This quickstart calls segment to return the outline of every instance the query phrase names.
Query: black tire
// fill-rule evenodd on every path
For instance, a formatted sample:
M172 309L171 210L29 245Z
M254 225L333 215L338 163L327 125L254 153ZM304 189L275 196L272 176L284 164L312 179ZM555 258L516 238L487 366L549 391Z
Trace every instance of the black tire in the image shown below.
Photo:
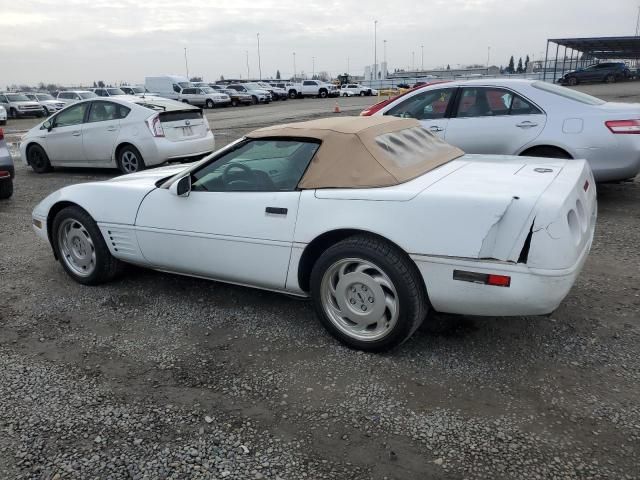
M617 79L616 79L615 75L611 74L609 74L604 78L604 82L607 83L612 84L610 83L615 83Z
M10 198L13 194L13 181L10 177L9 179L1 180L0 181L0 199L6 199Z
M252 104L255 105L259 103L257 96L253 95L252 96Z
M577 85L579 82L577 78L575 77L569 77L567 80L568 85L573 86Z
M185 99L183 99L182 102L183 103L189 104L189 101Z
M363 234L350 237L330 247L322 254L313 267L310 283L315 311L321 323L334 337L351 348L373 352L385 351L401 344L411 336L424 320L428 311L427 295L417 267L405 253L390 243L372 235ZM338 328L327 315L323 306L322 293L323 278L337 262L347 259L361 259L376 265L391 281L397 294L398 317L395 324L383 337L373 340L363 340L350 336Z
M0 126L2 126L6 125L6 120L1 120L0 122Z
M295 99L297 96L297 92L294 90L290 90L288 94L290 99Z
M28 164L32 167L33 171L40 174L50 172L52 169L52 167L45 151L41 146L37 144L30 145L27 150L27 160Z
M13 119L19 118L18 117L17 110L14 108L10 108L9 113L9 117Z
M213 109L214 107L214 102L210 99L209 98L206 102L206 108Z
M360 96L365 96L367 95L365 91L361 91L360 94Z
M131 145L126 145L118 150L117 157L117 165L121 172L125 174L138 172L146 168L143 157L137 149Z
M521 156L538 157L554 158L563 159L572 159L571 155L565 151L559 148L551 146L538 146L540 147L535 147L522 153Z
M328 92L326 90L322 89L319 92L319 97L325 99L323 98L327 98L328 94Z
M238 101L236 99L232 99L231 102L231 106L233 107L237 107L238 105Z
M124 264L120 261L112 256L97 225L90 215L84 210L77 206L70 206L61 210L54 218L50 235L56 255L58 259L69 276L79 283L86 285L96 285L107 282L113 279L122 271ZM64 254L59 243L59 231L61 226L65 220L74 220L80 223L84 228L88 234L91 240L95 254L95 266L93 272L86 276L80 276L70 268L64 258Z

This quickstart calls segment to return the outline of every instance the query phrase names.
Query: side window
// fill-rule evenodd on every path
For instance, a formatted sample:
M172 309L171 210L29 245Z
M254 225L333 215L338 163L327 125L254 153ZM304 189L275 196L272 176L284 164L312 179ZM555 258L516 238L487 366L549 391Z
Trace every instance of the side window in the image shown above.
M478 88L463 88L458 105L456 116L461 118L489 116L508 115L513 101L514 95L505 89L477 87Z
M54 126L59 127L71 126L81 124L83 123L85 112L90 102L85 102L73 106L64 110L59 114L55 117L55 121Z
M109 102L97 101L92 103L91 109L89 113L88 123L114 120L118 120L127 116L130 111L130 109L119 104Z
M173 88L174 92L179 93L181 92L181 88L176 84L173 84Z
M443 118L445 116L448 106L452 99L456 89L452 88L442 89L424 91L409 98L387 111L385 114L405 118L415 118L419 120Z
M251 140L193 174L192 179L192 191L291 191L295 190L310 161L319 147L319 142L267 139L265 140Z
M518 95L514 95L513 101L511 106L510 115L531 115L542 114L541 110L531 103Z
M313 86L316 84L312 81L305 80L303 83L303 85L308 86Z

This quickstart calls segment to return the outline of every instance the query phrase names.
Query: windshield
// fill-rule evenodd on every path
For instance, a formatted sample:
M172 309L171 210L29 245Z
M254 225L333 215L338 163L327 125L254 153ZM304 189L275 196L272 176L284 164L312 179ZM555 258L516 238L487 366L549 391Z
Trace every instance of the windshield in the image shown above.
M78 95L83 99L88 99L97 97L97 95L95 93L91 92L79 92Z
M111 95L125 95L125 92L123 91L119 88L108 88L107 90L110 96Z
M25 101L29 101L29 98L27 97L23 94L7 94L6 96L10 102Z
M531 84L535 88L578 102L589 105L601 105L607 102L590 95L565 87L540 81L537 81Z
M51 100L55 100L52 95L46 94L37 94L36 96L38 100L42 101Z

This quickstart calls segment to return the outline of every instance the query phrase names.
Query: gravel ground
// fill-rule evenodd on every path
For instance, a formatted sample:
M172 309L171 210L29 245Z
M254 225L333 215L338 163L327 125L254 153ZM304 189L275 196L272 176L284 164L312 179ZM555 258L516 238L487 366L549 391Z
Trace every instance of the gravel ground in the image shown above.
M266 292L134 268L113 284L90 288L73 283L30 230L30 211L39 199L63 185L112 177L116 172L67 169L39 176L19 164L15 196L0 206L0 479L283 479L640 479L640 406L638 399L640 372L640 181L599 186L599 216L594 247L582 274L563 305L550 318L482 318L433 315L403 347L385 355L361 354L338 345L317 323L308 302ZM216 122L219 145L235 139L248 129ZM300 118L326 114L303 111Z

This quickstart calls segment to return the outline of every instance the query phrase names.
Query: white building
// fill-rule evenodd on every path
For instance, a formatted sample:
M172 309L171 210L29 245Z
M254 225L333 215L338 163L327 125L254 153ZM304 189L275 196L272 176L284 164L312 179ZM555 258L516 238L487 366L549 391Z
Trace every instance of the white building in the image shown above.
M387 66L387 62L381 62L376 66L377 74L377 79L385 79L388 74ZM373 80L376 78L373 76L374 72L374 64L365 66L364 73L364 80Z

